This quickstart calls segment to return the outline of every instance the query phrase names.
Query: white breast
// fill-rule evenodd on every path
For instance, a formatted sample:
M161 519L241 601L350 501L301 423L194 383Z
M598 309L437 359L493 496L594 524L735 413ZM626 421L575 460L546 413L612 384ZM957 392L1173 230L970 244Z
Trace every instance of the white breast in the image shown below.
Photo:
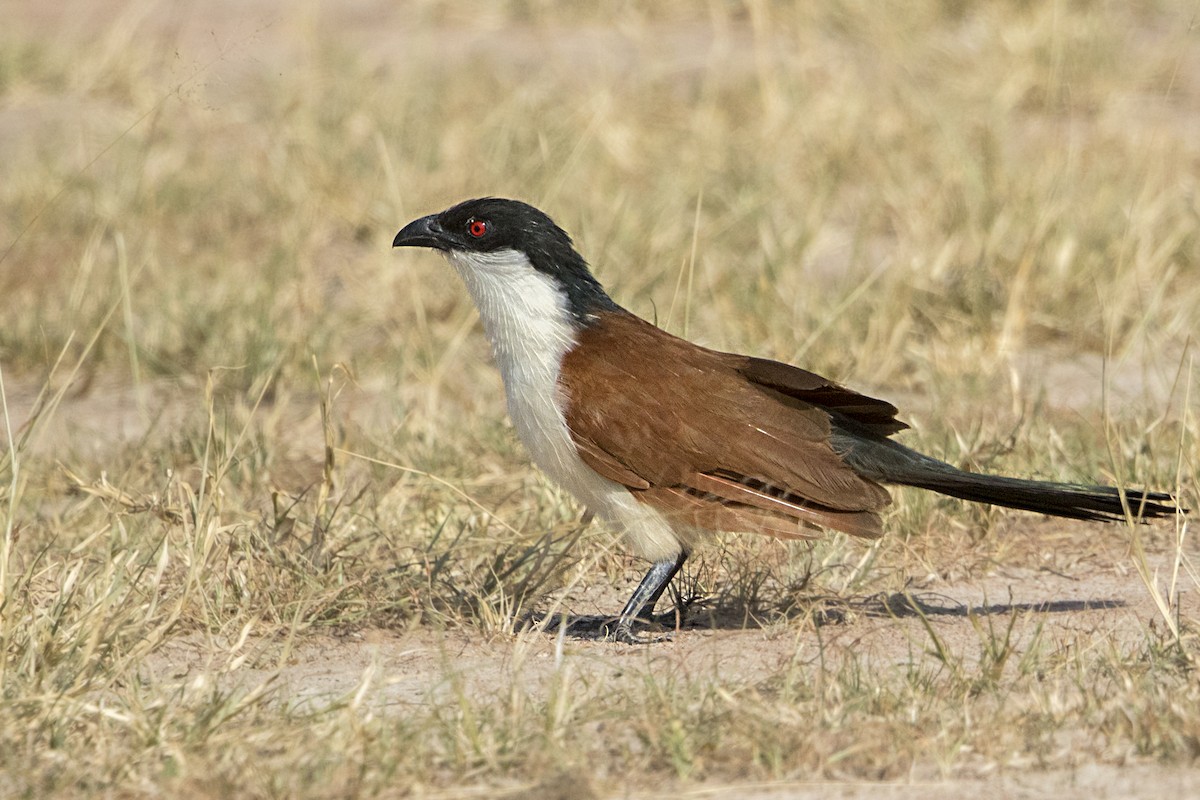
M563 293L555 279L535 269L521 252L508 249L487 253L451 252L445 256L464 282L477 307L504 384L510 418L535 464L595 513L623 528L633 551L652 560L672 558L680 552L680 543L664 516L635 500L626 488L599 475L581 461L566 425L558 379L563 356L574 346L576 328Z

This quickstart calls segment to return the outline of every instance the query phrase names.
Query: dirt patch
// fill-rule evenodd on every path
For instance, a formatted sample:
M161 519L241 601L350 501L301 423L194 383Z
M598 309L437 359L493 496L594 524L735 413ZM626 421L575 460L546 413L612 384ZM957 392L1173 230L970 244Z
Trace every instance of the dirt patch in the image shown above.
M901 800L905 798L921 798L925 800L958 800L967 796L979 800L1031 800L1045 798L1083 797L1099 800L1111 798L1156 798L1165 796L1184 797L1195 796L1200 789L1200 772L1191 769L1150 764L1105 765L1089 764L1076 769L1047 771L1034 774L1002 772L981 780L928 781L917 778L907 782L881 783L785 782L752 785L707 786L702 790L682 791L678 793L632 794L633 798L668 797L743 798L754 800L808 800L837 798L841 800Z
M810 620L791 620L756 628L706 627L704 620L693 620L659 643L632 646L539 631L490 636L474 630L369 629L341 635L307 635L299 641L249 639L239 644L208 642L192 637L177 640L147 660L148 677L157 680L189 680L203 675L227 689L250 689L270 679L285 703L319 707L354 695L380 713L395 713L411 705L449 702L458 691L477 698L516 687L535 696L545 694L567 663L581 679L601 681L618 692L623 682L642 680L649 673L688 682L714 677L748 686L767 679L791 663L853 657L873 669L904 668L936 658L931 630L949 656L967 670L975 665L983 652L981 630L1002 631L1012 624L1011 641L1019 652L1036 639L1057 646L1098 640L1119 649L1135 646L1162 622L1149 593L1127 562L1094 560L1072 575L1034 568L999 568L983 579L954 583L931 579L905 593L851 599L814 627ZM1200 602L1193 592L1181 592L1177 601L1183 618L1200 614ZM1161 577L1169 575L1171 562L1164 555L1152 562Z
M736 625L720 614L694 619L659 644L632 646L535 631L490 635L477 629L373 628L337 635L307 633L295 640L249 636L239 642L220 642L193 636L178 638L145 660L145 681L198 684L240 694L270 686L276 703L291 709L317 712L346 705L366 714L403 718L436 708L452 714L464 700L473 705L504 704L517 695L544 704L568 683L574 690L633 695L651 681L664 687L714 686L731 693L767 691L778 677L796 669L837 671L853 664L872 672L874 680L919 671L959 670L972 674L986 656L987 643L1005 639L1013 649L1008 670L1032 647L1067 653L1107 647L1106 652L1138 652L1164 626L1151 597L1116 538L1070 565L1070 574L1051 568L999 566L978 579L946 580L931 575L904 593L852 598L827 609L819 622L804 616L749 628ZM650 792L638 781L617 794L626 797L821 797L946 798L970 795L987 798L1192 796L1200 783L1200 772L1133 760L1120 766L1083 760L1076 768L1044 771L1023 763L999 767L990 762L946 776L935 763L918 763L906 780L887 782L682 783ZM1180 616L1195 619L1200 609L1194 590L1179 593ZM1157 554L1150 563L1164 584L1175 564L1169 554ZM521 796L558 797L553 786L523 786ZM568 604L571 613L601 613L612 609ZM609 604L609 587L597 587L596 597ZM1080 730L1065 733L1086 740L1095 732ZM611 792L614 775L601 779Z

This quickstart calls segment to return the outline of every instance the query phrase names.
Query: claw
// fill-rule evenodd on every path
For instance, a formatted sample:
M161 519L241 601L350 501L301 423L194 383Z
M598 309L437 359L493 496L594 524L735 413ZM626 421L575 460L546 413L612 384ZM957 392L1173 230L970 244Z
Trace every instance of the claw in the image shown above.
M606 632L604 640L618 642L630 645L645 645L673 641L669 635L661 635L639 634L634 632L631 624L621 619L613 629Z

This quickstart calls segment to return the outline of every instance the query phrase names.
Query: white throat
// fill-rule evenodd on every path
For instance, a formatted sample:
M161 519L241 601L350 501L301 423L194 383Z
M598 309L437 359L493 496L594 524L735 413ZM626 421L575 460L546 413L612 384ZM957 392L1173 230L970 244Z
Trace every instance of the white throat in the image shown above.
M555 280L534 268L523 253L509 248L489 253L449 252L445 256L464 282L477 308L509 395L510 411L512 400L511 381L535 381L538 389L556 386L561 359L575 343L575 328L563 293Z
M554 279L536 270L524 254L508 248L490 253L448 252L447 258L464 282L477 308L503 380L510 417L518 434L536 464L552 478L578 494L576 474L582 465L567 429L558 382L563 356L576 344L575 328L563 293Z
M679 551L679 541L665 520L651 508L636 501L624 487L599 475L581 460L567 427L559 378L563 358L577 342L577 329L564 292L555 279L535 269L524 254L509 248L488 253L453 251L444 254L465 284L477 307L504 384L509 414L516 431L538 467L598 515L625 529L632 548L651 560L675 556Z

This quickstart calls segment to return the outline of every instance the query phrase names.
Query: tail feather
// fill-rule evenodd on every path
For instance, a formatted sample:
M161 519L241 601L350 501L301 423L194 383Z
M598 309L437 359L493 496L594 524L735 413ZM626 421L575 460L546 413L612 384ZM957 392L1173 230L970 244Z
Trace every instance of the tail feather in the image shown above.
M1073 519L1115 521L1126 519L1126 505L1133 518L1147 519L1174 515L1179 509L1171 494L1133 489L1122 490L1108 486L1068 484L985 475L959 471L957 473L896 476L895 483L926 489L957 498Z
M889 439L866 433L843 422L834 428L834 446L859 474L880 482L921 488L962 499L1080 520L1122 521L1126 519L1126 511L1135 518L1148 519L1187 513L1171 494L1137 489L1119 489L1110 486L1088 485L1031 480L967 472L942 461L922 454Z

